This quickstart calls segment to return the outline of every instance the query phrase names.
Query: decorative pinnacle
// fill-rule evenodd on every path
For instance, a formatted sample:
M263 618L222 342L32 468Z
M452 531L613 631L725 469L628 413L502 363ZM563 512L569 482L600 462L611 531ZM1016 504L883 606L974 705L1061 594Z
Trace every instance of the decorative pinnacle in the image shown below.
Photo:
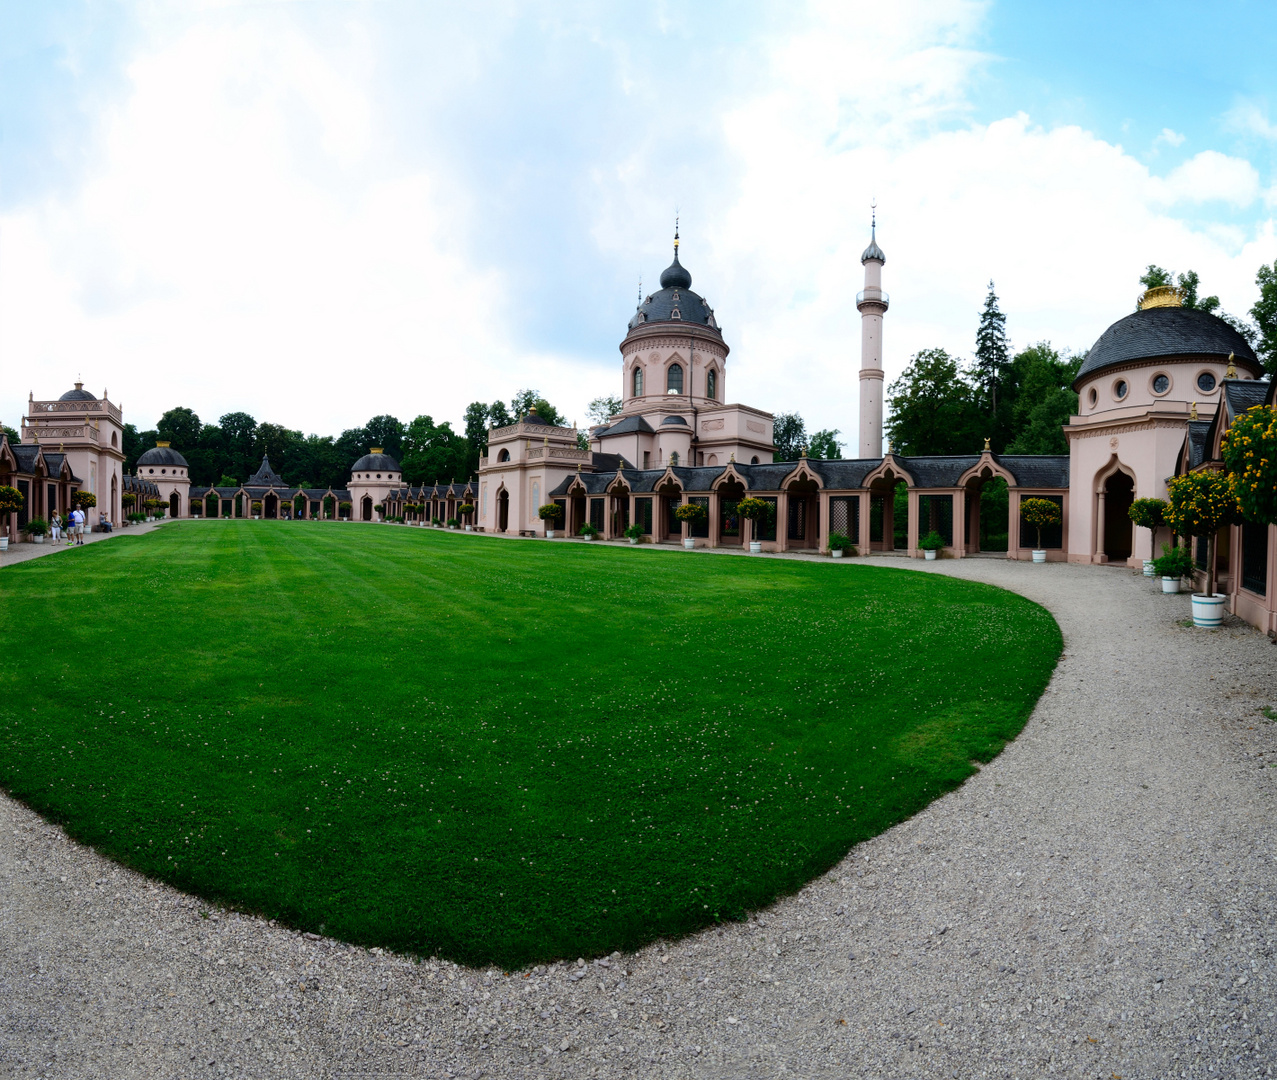
M984 451L987 452L991 451L990 438L989 437L985 437L984 442Z
M1194 421L1199 420L1197 408L1197 404L1194 400L1191 405L1190 414L1190 420Z
M1225 375L1225 379L1235 379L1237 375L1235 364L1235 354L1231 351L1228 358L1228 366Z
M675 254L677 257L677 252L680 244L679 233L679 216L676 211L676 224L674 242L674 248Z

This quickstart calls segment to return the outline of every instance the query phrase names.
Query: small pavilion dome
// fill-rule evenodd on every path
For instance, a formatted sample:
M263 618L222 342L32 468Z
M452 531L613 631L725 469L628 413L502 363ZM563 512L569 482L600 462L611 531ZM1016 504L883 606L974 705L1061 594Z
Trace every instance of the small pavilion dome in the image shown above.
M76 382L73 389L62 394L59 399L61 401L97 401L98 399L94 394L83 389L83 382Z
M352 472L387 472L398 473L401 465L391 456L383 452L381 448L372 448L370 452L356 461L352 467Z
M136 463L138 467L147 466L168 466L189 467L186 459L178 452L172 448L168 442L158 442L156 447L146 451L139 456Z

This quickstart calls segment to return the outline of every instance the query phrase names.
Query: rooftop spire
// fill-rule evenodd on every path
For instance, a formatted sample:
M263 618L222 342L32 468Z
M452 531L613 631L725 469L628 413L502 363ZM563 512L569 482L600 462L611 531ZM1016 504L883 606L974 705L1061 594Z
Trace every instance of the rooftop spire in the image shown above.
M691 287L692 279L690 274L679 262L678 251L680 243L679 232L679 217L676 212L673 263L660 275L660 284L662 288L680 288L687 289Z
M885 265L885 255L876 243L876 198L871 203L871 242L862 254L861 260L862 264L873 260Z

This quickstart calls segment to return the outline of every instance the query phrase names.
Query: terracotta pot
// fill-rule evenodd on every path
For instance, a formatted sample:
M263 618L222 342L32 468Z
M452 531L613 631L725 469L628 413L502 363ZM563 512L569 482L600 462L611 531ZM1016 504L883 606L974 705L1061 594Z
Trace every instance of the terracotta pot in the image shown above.
M1220 593L1215 593L1210 595L1193 593L1191 598L1192 604L1192 614L1194 625L1198 627L1209 628L1216 628L1222 625L1223 618L1227 614L1226 607L1227 595Z

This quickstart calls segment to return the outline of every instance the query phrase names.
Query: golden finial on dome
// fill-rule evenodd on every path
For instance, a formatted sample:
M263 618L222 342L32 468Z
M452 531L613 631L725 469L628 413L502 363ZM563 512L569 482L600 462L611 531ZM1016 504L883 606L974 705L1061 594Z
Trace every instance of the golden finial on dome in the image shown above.
M1140 297L1136 303L1139 310L1162 307L1181 307L1185 296L1184 289L1178 286L1167 285L1148 288Z
M1191 405L1190 414L1190 420L1194 421L1199 420L1197 408L1197 404L1194 400Z
M1237 378L1237 373L1235 363L1235 354L1231 351L1228 358L1228 366L1225 375L1225 379L1233 379Z

